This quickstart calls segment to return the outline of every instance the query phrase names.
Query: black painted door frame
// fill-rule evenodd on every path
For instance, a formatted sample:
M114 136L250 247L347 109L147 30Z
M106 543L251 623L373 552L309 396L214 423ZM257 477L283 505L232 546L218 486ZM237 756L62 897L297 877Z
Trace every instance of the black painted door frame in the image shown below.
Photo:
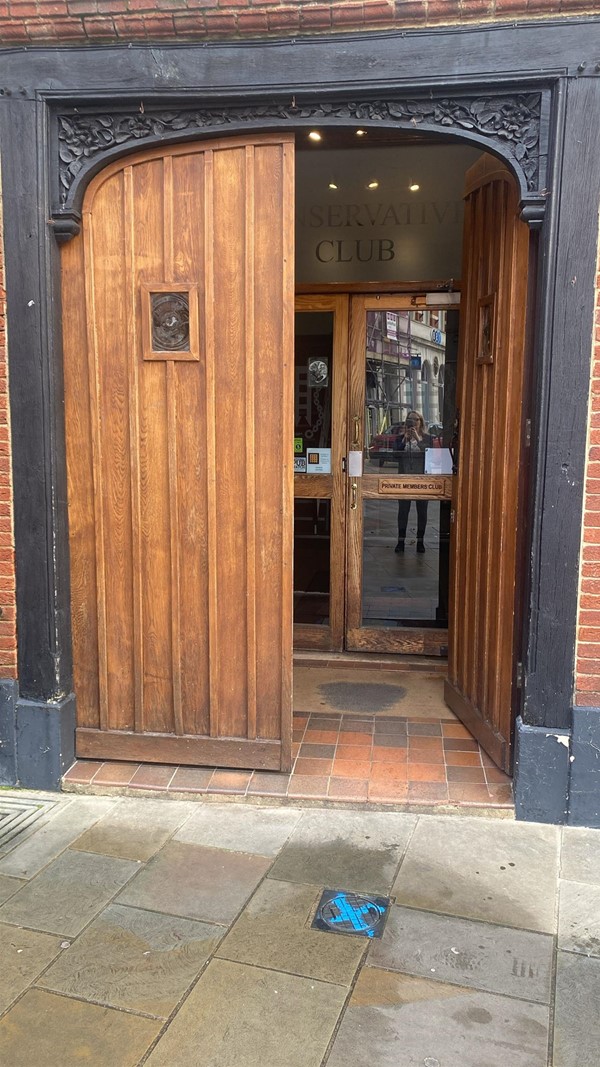
M597 213L600 200L600 129L588 119L600 109L600 20L594 17L473 28L196 45L19 49L3 51L0 114L14 483L20 694L16 717L29 728L22 759L30 762L29 749L51 752L20 772L21 782L51 787L72 758L73 706L70 631L68 526L66 491L58 241L76 232L81 197L92 174L118 155L153 143L260 130L357 125L424 131L459 139L496 153L512 170L520 185L523 216L531 225L540 265L531 304L531 424L529 522L522 556L527 562L523 598L523 719L533 727L569 728L571 715L586 428L582 402L588 391L597 249Z

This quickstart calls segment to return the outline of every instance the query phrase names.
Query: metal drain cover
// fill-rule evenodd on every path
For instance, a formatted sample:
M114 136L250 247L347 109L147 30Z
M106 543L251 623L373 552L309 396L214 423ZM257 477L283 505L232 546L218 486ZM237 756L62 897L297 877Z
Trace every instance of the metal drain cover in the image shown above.
M15 847L21 837L26 836L38 820L54 808L55 804L51 802L4 797L0 793L0 853L4 853Z
M334 890L325 890L322 895L311 927L323 931L372 938L381 938L390 904L389 898L362 895Z

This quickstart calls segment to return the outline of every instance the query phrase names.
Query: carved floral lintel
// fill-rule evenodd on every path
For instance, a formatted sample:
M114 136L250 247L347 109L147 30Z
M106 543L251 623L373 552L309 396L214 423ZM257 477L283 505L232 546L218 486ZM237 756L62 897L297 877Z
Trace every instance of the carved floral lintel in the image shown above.
M100 114L82 112L58 115L60 203L66 205L71 187L82 170L100 154L121 146L128 147L147 140L156 139L242 125L246 122L279 122L283 125L331 120L396 123L402 128L423 127L476 135L500 146L511 155L525 176L528 190L538 188L539 172L541 93L479 95L475 97L403 98L376 101L300 104L273 103L239 106L141 110Z

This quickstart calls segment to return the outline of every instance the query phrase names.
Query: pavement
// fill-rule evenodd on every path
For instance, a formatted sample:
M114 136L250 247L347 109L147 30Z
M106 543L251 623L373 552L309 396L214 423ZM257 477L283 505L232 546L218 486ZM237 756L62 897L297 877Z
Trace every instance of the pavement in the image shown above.
M599 1067L600 1055L600 831L521 823L506 819L251 803L45 794L2 790L0 796L0 1063L5 1067L92 1065L96 1067L478 1067ZM335 891L332 931L311 927L324 889ZM381 937L370 924L385 897L391 898ZM372 902L354 907L354 893ZM341 932L344 917L355 934Z

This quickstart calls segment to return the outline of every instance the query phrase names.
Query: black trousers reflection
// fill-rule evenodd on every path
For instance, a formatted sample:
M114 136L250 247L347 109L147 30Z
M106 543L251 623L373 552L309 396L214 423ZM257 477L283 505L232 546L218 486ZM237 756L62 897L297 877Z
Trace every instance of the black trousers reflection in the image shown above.
M406 499L402 499L398 501L398 540L404 540L406 536L406 532L410 508L413 501ZM419 499L414 501L417 513L417 539L422 540L424 536L427 522L428 500L423 500Z

